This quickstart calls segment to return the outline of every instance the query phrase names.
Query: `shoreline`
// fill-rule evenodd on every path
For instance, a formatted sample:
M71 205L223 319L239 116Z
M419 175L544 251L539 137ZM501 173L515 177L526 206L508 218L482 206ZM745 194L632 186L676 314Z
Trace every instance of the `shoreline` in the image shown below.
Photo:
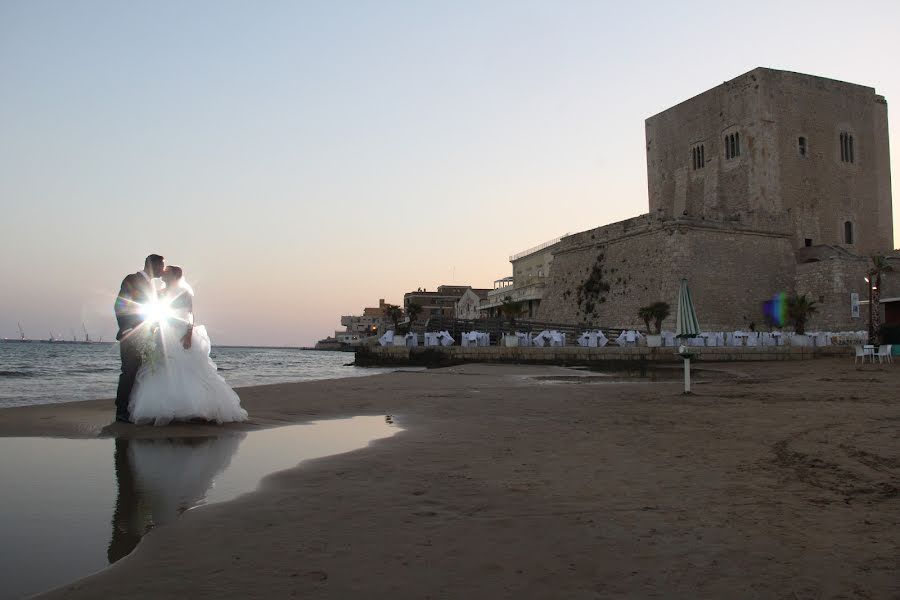
M595 373L554 367L479 365L240 389L239 393L255 428L358 415L395 415L404 431L362 449L305 462L264 478L258 490L225 503L204 506L147 535L132 555L99 573L49 593L45 597L90 598L125 594L140 598L285 596L431 598L647 597L702 598L897 596L900 590L895 570L900 541L895 519L900 509L900 462L895 433L900 417L900 370L890 365L855 366L848 360L824 359L815 361L715 365L728 376L697 378L694 396L682 396L680 382L640 383L603 382ZM112 400L0 409L0 435L39 434L88 437L112 419ZM192 435L212 426L120 427L177 436L182 428Z

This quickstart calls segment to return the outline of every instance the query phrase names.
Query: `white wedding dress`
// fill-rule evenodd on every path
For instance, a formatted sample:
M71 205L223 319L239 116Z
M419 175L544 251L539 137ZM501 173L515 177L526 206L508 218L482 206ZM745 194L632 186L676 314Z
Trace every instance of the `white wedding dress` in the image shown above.
M130 401L130 418L136 424L165 425L173 421L186 421L198 419L220 423L246 421L249 413L240 406L240 399L217 372L217 367L210 357L210 340L204 326L193 327L191 348L185 350L181 341L187 331L192 318L191 293L185 285L181 297L173 302L168 311L168 317L160 320L156 351L153 360L145 362L138 373ZM165 298L166 293L162 292L161 297Z

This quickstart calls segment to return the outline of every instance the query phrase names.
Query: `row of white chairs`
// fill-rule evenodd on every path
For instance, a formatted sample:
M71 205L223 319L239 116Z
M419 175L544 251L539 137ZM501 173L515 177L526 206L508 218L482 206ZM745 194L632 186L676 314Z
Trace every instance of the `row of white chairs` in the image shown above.
M892 345L886 344L878 346L877 352L873 345L856 345L854 363L860 361L864 364L868 358L874 364L876 357L880 364L893 362L892 353Z

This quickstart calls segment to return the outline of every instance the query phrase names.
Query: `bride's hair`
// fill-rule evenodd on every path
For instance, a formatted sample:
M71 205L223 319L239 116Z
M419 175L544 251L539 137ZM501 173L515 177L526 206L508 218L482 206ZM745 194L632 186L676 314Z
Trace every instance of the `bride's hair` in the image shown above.
M166 271L171 273L171 277L175 280L180 280L183 276L183 270L177 266L171 265L166 267Z

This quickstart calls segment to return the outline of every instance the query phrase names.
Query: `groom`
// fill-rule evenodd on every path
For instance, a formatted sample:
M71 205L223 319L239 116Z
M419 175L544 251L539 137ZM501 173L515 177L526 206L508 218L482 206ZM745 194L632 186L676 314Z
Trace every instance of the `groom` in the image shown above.
M130 422L129 409L129 400L136 376L141 366L142 361L139 344L140 335L132 335L143 323L146 317L140 310L141 306L152 300L155 294L152 280L161 276L165 267L163 256L152 254L146 257L143 270L125 277L122 283L114 308L119 328L116 338L120 342L121 370L116 399L116 422Z

